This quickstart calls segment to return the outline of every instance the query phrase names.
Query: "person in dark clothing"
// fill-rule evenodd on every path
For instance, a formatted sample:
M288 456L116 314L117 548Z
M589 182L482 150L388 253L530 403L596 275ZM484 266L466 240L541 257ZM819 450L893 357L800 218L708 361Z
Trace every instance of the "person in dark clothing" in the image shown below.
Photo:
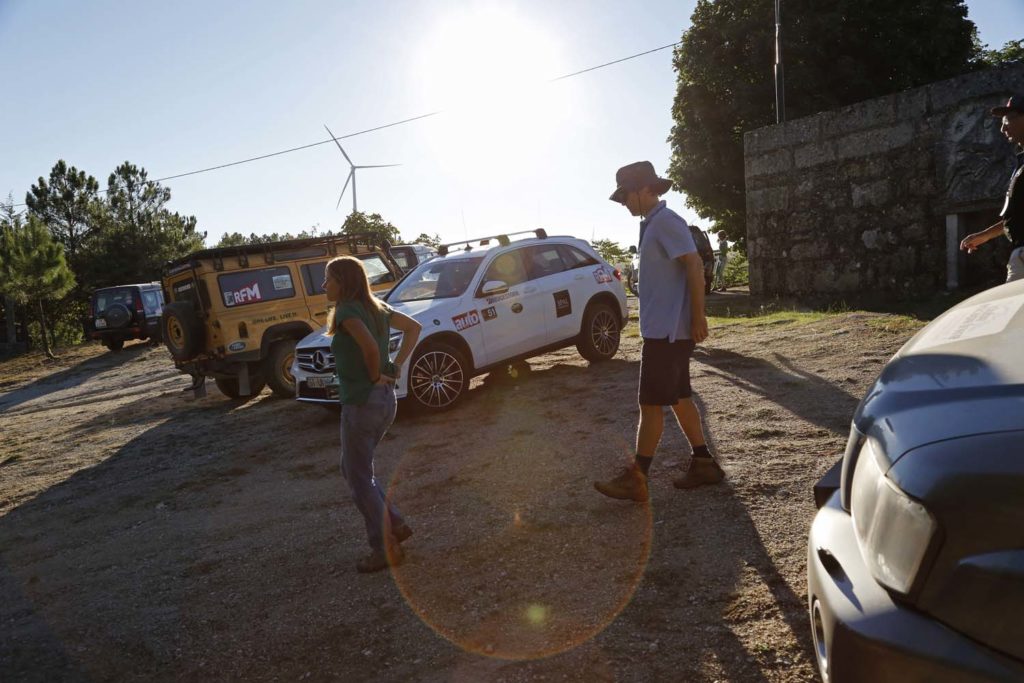
M1009 141L1017 146L1016 166L1009 183L1003 208L1000 214L1001 220L982 231L969 235L962 240L960 248L970 253L982 244L1000 235L1004 235L1010 240L1013 249L1010 255L1007 266L1007 282L1024 279L1024 183L1021 179L1024 168L1024 95L1019 94L1010 97L1005 105L991 109L992 115L1002 118L1000 130Z

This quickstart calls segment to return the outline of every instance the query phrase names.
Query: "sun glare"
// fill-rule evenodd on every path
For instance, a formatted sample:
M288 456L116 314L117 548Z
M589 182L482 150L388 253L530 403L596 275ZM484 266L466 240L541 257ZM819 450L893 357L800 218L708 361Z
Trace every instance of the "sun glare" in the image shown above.
M418 80L430 105L445 112L433 122L431 130L439 159L446 165L480 165L487 161L504 167L535 155L551 139L558 123L568 117L566 102L555 93L547 80L560 74L560 60L555 42L519 15L501 8L480 8L448 17L435 27L424 44L418 64Z

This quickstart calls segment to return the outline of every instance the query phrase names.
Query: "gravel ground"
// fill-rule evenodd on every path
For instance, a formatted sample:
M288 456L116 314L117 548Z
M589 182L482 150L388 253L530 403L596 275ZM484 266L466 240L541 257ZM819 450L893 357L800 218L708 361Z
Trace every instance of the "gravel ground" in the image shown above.
M519 378L478 378L463 404L445 415L423 417L401 414L378 451L378 471L414 529L405 564L390 574L358 575L352 566L366 550L363 526L340 477L337 415L265 394L249 402L229 401L211 386L208 397L193 400L163 349L137 344L115 354L93 345L64 350L55 362L31 354L0 365L0 680L224 679L386 681L816 681L806 615L805 539L814 511L811 486L838 457L858 398L915 326L883 314L845 313L822 317L774 315L759 321L714 321L711 338L694 354L693 378L713 452L720 454L728 484L681 493L670 485L690 456L678 427L670 421L651 474L651 503L644 505L604 499L590 485L631 459L640 346L635 323L628 327L617 359L590 367L571 348L534 359Z

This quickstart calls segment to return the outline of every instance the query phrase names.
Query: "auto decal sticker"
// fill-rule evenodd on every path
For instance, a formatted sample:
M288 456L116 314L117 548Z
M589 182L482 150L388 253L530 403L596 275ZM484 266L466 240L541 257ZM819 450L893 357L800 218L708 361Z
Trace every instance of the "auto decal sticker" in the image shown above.
M482 310L483 319L486 321L497 319L498 315L495 307L491 306Z
M593 273L596 280L598 284L610 283L612 281L613 277L611 273L603 266L599 266Z
M480 323L481 319L479 314L475 309L462 314L452 317L452 321L457 331L461 332Z
M292 288L292 282L290 274L286 274L280 275L276 275L272 277L273 286L275 290L287 290Z
M225 305L229 307L243 303L261 301L263 298L261 294L258 281L254 281L252 284L243 286L236 290L232 291L225 291L224 294Z
M563 291L554 292L553 296L555 304L556 313L556 317L563 317L572 314L571 298L568 290L561 290Z
M1024 305L1024 295L1017 295L997 300L964 307L946 314L938 323L932 325L917 341L912 350L916 351L944 344L963 341L979 337L997 334L1003 331Z
M510 290L503 294L489 297L485 301L489 304L493 304L509 299L520 296L518 290Z

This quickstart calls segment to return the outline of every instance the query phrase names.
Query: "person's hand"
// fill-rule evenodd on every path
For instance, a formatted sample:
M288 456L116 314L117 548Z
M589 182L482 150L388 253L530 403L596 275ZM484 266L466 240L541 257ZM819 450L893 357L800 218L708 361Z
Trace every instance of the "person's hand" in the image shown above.
M709 335L707 319L703 312L693 314L691 321L691 333L693 340L697 345L707 339Z
M396 378L382 373L379 378L374 384L381 385L393 385L397 382Z
M986 241L980 233L973 233L964 238L960 244L960 249L971 253L979 246Z

